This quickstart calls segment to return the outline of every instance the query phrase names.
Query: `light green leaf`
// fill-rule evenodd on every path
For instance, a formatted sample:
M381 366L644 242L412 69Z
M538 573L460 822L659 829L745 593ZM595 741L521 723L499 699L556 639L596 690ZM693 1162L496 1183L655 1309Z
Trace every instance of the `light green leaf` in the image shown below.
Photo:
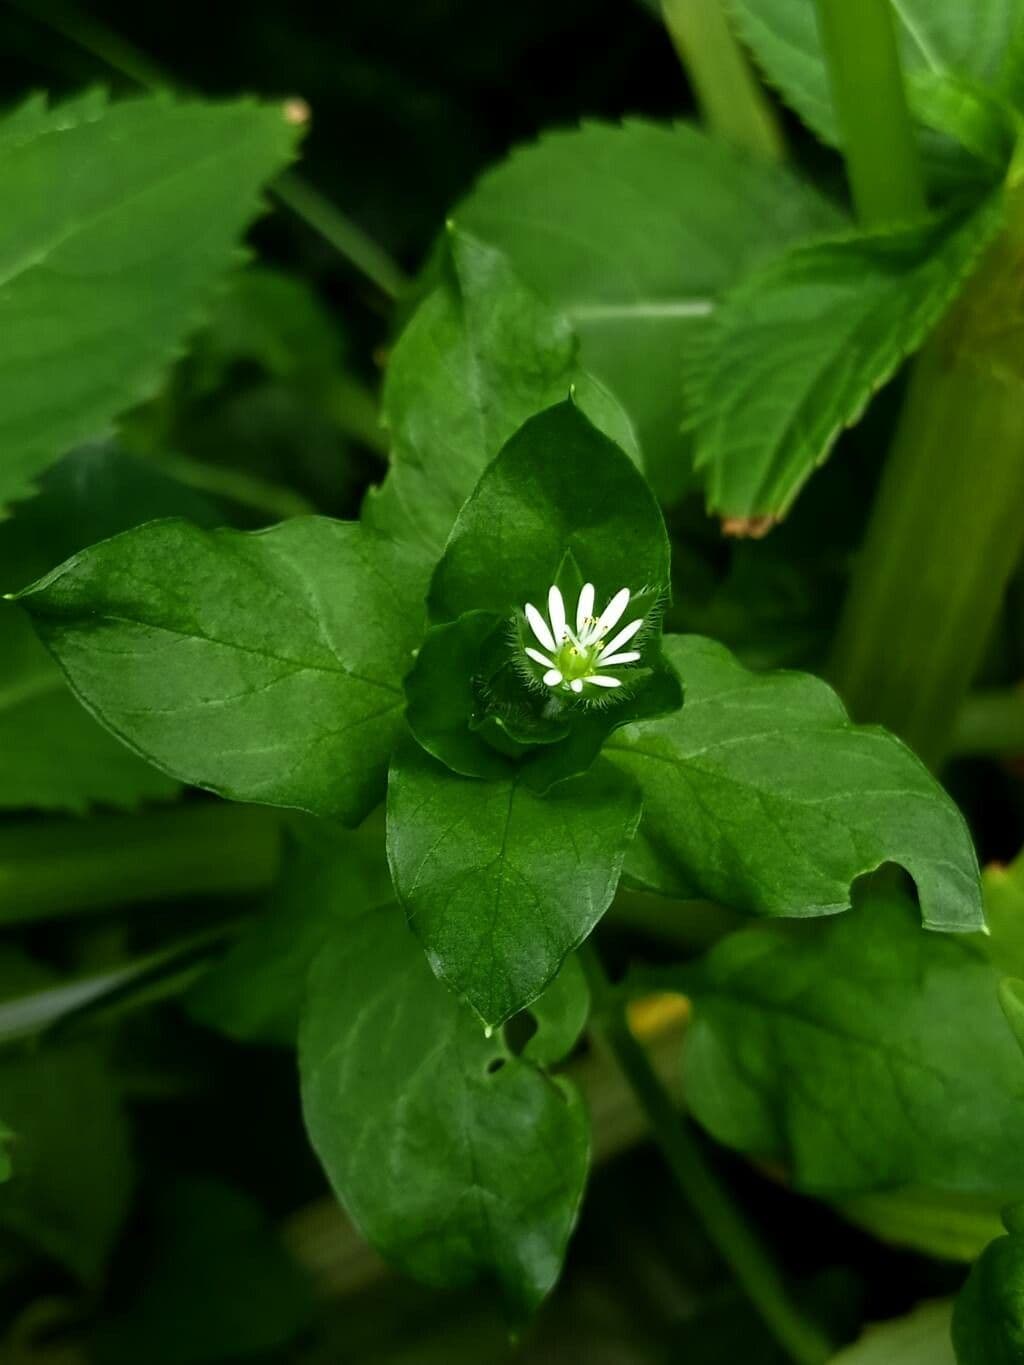
M1024 24L1017 0L919 0L895 0L892 6L902 65L909 83L912 105L917 82L933 83L937 77L968 78L998 94L1018 95L1024 54ZM748 44L769 80L816 133L835 146L840 140L813 0L728 0L741 37Z
M999 1215L1002 1201L998 1195L969 1194L911 1186L898 1189L864 1193L833 1202L841 1216L868 1232L876 1239L894 1246L908 1248L933 1258L968 1264L974 1261L984 1248L1002 1229Z
M585 1028L590 1011L590 992L578 957L571 955L564 962L558 974L541 996L530 1005L529 1010L537 1029L527 1040L522 1051L523 1058L540 1065L552 1065L560 1061L570 1052Z
M196 984L184 1001L193 1018L238 1040L294 1046L309 967L331 932L345 933L344 926L367 907L388 901L393 895L384 849L383 820L375 813L357 831L337 831L329 851L292 847L278 885L268 899L266 909L249 925L220 962Z
M999 994L1000 1002L1005 1016L1020 1046L1024 1050L1024 981L1013 978L1007 978L1000 983Z
M438 285L419 307L398 342L388 367L383 397L383 415L392 437L391 469L383 487L370 493L364 513L372 525L398 538L408 539L436 560L460 509L485 468L524 421L575 391L576 400L593 421L639 462L636 439L627 418L612 398L580 368L573 328L519 279L504 255L450 226L445 242Z
M920 1305L904 1317L869 1327L858 1341L832 1358L828 1365L954 1365L954 1357L949 1337L950 1329L951 1305L947 1300Z
M644 795L644 820L626 871L643 885L679 897L702 896L757 915L822 916L848 908L852 880L888 861L902 865L916 881L924 923L937 930L981 929L983 917L976 859L964 819L936 781L903 743L879 728L853 725L832 689L812 676L787 672L755 674L742 667L724 647L699 637L665 637L665 654L683 682L685 701L681 712L621 729L606 746L607 755L638 780Z
M753 265L799 239L837 229L843 221L835 209L792 175L744 156L685 124L659 125L631 119L620 126L588 122L578 129L547 134L488 172L454 212L455 222L507 253L527 283L568 318L580 337L582 363L620 399L637 429L648 475L662 498L679 494L691 479L688 444L680 430L684 416L681 381L687 347L722 292Z
M0 233L0 339L0 506L25 493L48 463L78 442L102 433L116 415L147 396L202 314L218 276L232 263L240 236L260 207L259 191L292 157L295 135L278 108L242 101L231 104L173 104L160 96L98 110L93 104L75 122L46 118L19 122L18 136L0 137L0 173L8 206Z
M98 1365L215 1365L227 1359L234 1361L279 1350L301 1332L312 1310L310 1287L302 1271L285 1252L265 1211L249 1195L211 1179L181 1178L162 1189L151 1220L156 1247L147 1274L135 1297L100 1327L94 1349Z
M459 1285L487 1279L498 1284L517 1317L532 1311L555 1282L580 1203L589 1157L589 1125L579 1095L566 1080L550 1079L511 1053L499 1033L487 1038L477 1018L434 978L396 906L370 911L350 932L334 937L314 964L300 1035L300 1067L304 1112L311 1139L337 1195L361 1230L383 1255L408 1273L433 1285Z
M639 820L640 804L634 784L601 759L583 776L562 782L542 798L528 787L521 770L502 780L487 781L457 777L408 740L395 754L388 791L388 854L396 891L435 971L494 1028L537 997L557 973L564 959L594 928L614 896L625 852Z
M1024 1236L1012 1231L1010 1235L997 1238L985 1250L974 1266L954 1305L952 1335L958 1365L1020 1365L1024 1360Z
M824 461L843 428L857 422L872 395L920 345L949 306L1003 219L1002 196L994 196L978 210L957 213L920 227L838 238L794 249L743 280L720 304L694 349L687 383L696 443L695 465L702 469L710 508L728 517L782 517L813 470Z
M813 923L761 925L726 937L685 980L695 1006L684 1059L686 1099L695 1117L719 1140L742 1151L783 1161L798 1188L822 1193L859 1191L906 1183L1003 1196L1024 1192L1019 1136L1024 1129L1024 1066L996 1001L997 974L970 939L922 932L909 899L872 887L852 913Z
M260 533L206 532L182 521L155 522L100 543L68 561L19 597L80 698L114 733L170 775L237 800L293 807L356 824L383 795L387 760L403 705L401 683L421 634L423 585L420 563L358 524L301 517Z

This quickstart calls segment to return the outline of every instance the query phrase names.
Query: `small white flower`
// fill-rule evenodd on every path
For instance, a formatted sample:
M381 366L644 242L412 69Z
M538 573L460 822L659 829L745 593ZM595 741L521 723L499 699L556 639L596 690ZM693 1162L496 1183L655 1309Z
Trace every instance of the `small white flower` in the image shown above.
M549 687L579 695L587 687L614 689L622 685L622 680L603 670L633 663L641 659L640 651L622 649L642 628L645 619L639 617L617 632L610 641L605 638L622 618L630 602L630 589L623 588L613 596L599 616L594 615L595 591L593 584L587 583L581 589L575 611L575 628L569 625L562 593L556 585L549 589L547 618L531 603L524 605L525 616L541 649L524 645L525 654L544 669L543 681Z

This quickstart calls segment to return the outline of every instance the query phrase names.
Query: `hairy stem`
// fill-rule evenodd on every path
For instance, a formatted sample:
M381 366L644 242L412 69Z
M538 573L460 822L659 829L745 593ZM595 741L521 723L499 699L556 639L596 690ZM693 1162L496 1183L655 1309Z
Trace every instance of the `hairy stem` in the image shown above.
M841 129L848 180L858 217L865 226L879 226L920 215L926 207L923 174L909 114L898 54L890 0L815 0L819 27L827 60L832 94Z
M710 130L724 140L768 160L780 161L785 158L786 150L779 123L771 106L731 28L721 0L662 0L662 12L667 31L693 86L702 117Z
M708 1163L700 1146L654 1070L647 1053L631 1032L621 1003L616 1000L594 946L586 943L579 951L595 1002L594 1029L614 1056L642 1111L677 1183L710 1238L775 1337L797 1365L823 1365L833 1353L829 1341L792 1301L781 1275L768 1252Z
M952 311L917 358L894 446L884 473L837 634L831 669L835 683L858 719L879 721L897 732L935 767L949 748L957 716L977 668L1024 539L1024 373L1019 358L1024 331L1024 183L1014 171L1006 193L1006 225Z

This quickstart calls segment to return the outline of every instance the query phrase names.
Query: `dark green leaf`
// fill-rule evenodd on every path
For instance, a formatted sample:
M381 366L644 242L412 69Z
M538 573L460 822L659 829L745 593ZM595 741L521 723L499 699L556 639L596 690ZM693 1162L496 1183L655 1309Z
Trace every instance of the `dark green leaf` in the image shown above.
M356 831L338 831L328 851L292 848L279 883L268 899L267 908L247 928L218 965L200 979L187 998L186 1005L192 1017L240 1041L294 1045L310 965L330 932L339 931L365 908L388 901L393 894L385 856L383 820L375 814Z
M578 958L572 954L564 962L558 974L541 996L530 1005L528 1011L536 1025L536 1032L528 1038L522 1051L522 1057L539 1065L552 1065L562 1060L573 1048L586 1026L590 1008L590 994L584 974Z
M617 403L578 366L576 339L570 326L519 280L503 254L450 227L437 288L425 299L402 334L389 365L383 399L384 417L392 436L391 470L386 481L368 500L365 512L371 524L398 538L408 539L435 559L439 555L460 508L490 461L528 417L564 399L571 389L592 420L638 460L635 435Z
M303 1273L283 1249L266 1213L246 1194L211 1179L179 1179L160 1193L154 1219L155 1253L140 1291L123 1311L100 1329L95 1349L101 1365L216 1365L278 1350L301 1332L311 1313L311 1292Z
M388 794L388 854L396 890L436 972L494 1028L537 997L557 973L564 959L594 928L613 897L625 852L639 820L640 804L634 785L601 759L586 775L563 782L542 797L530 790L520 771L498 782L467 779L452 774L410 741L401 746L394 760Z
M818 679L798 673L754 674L743 668L724 647L698 637L665 637L665 653L684 684L685 702L680 713L621 729L607 747L608 756L637 779L644 794L644 820L626 871L645 886L678 896L700 895L755 914L794 916L827 915L849 907L851 881L888 861L903 865L917 883L924 923L934 929L969 930L984 924L976 859L964 819L933 777L906 747L882 729L852 725L836 695Z
M246 102L218 105L180 104L155 97L105 108L93 101L77 102L74 118L20 119L16 136L0 137L0 173L9 207L0 236L0 272L5 282L0 314L0 357L2 361L0 506L30 490L33 478L68 448L103 431L117 414L147 396L206 305L217 277L231 264L239 237L259 208L259 190L291 158L296 134L277 108Z
M1019 1135L1024 1131L1024 1066L997 1005L995 971L970 939L922 932L908 899L874 888L852 913L813 923L761 925L732 935L718 944L685 982L695 1002L684 1062L686 1099L695 1116L716 1138L742 1151L783 1160L798 1188L820 1192L845 1192L905 1184L1007 1195L1024 1191Z
M433 1285L460 1285L483 1279L497 1282L517 1317L532 1311L556 1280L581 1199L589 1154L588 1122L580 1098L568 1081L550 1079L510 1053L499 1032L488 1039L476 1017L434 978L396 906L370 911L350 932L334 937L314 964L300 1035L300 1064L304 1111L311 1138L337 1194L361 1230L384 1255L408 1273Z
M6 1131L2 1146L14 1172L0 1190L0 1226L17 1234L88 1282L99 1279L127 1209L133 1181L129 1134L114 1078L97 1046L79 1043L37 1048L31 1052L8 1052L0 1061L0 1099ZM2 961L4 995L53 983L53 976L7 950Z
M423 585L419 563L358 524L301 517L261 533L206 532L182 521L154 522L95 546L70 560L19 597L80 698L119 736L167 773L235 799L295 807L354 824L383 794L387 758L402 709L401 683L421 633Z
M429 603L434 620L451 621L469 611L491 611L506 617L529 601L544 603L549 585L556 583L567 555L571 555L580 580L596 584L598 602L606 602L625 585L637 593L649 589L665 591L669 580L669 545L661 512L646 482L617 445L597 430L572 401L565 401L537 415L520 428L485 472L458 517L431 584Z
M693 352L689 380L690 410L696 438L696 466L703 469L710 508L728 517L782 517L813 470L824 461L843 428L857 421L872 395L922 342L954 299L981 252L1003 222L1003 199L998 195L970 214L957 213L923 226L799 246L743 280L719 305Z
M165 799L176 794L179 785L115 741L75 699L53 660L37 639L23 610L9 603L0 603L0 808L36 807L81 813L96 803L129 810L145 800ZM82 547L157 516L184 515L202 525L215 525L218 509L197 494L109 446L82 447L46 472L38 496L17 508L14 516L0 523L0 591L21 587Z
M952 1329L957 1365L1021 1365L1024 1360L1024 1236L1012 1233L992 1241L975 1264L955 1303Z
M661 126L632 119L621 126L586 123L581 128L548 134L488 172L454 213L458 223L506 252L529 285L566 315L581 337L581 360L622 402L638 430L647 473L662 497L674 496L688 485L691 461L683 434L682 374L687 346L723 289L759 260L804 237L836 229L842 222L834 208L789 174L741 155L686 125Z

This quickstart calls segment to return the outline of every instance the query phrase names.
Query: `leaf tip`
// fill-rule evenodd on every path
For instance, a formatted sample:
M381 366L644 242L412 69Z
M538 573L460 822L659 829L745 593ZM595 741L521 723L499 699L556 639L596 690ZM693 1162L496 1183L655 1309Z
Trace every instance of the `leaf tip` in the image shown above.
M771 514L749 517L743 516L723 517L721 523L722 533L726 536L736 538L762 539L780 522L781 518Z

